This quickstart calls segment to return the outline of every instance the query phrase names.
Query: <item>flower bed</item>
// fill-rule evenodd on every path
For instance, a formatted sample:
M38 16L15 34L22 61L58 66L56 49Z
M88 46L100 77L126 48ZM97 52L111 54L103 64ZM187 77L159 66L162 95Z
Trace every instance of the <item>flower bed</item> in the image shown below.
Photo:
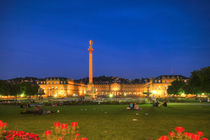
M203 136L204 136L203 132L197 131L195 134L187 132L184 132L184 128L180 127L176 127L176 132L172 131L173 132L169 132L169 136L162 136L157 140L208 140L208 138L204 138Z
M54 125L53 129L52 130L48 130L44 132L44 134L43 138L45 138L47 140L66 140L64 139L73 140L89 140L86 138L80 137L80 132L79 134L78 129L79 127L77 122L72 122L70 126L67 124L63 123L63 124L59 122L55 122Z
M88 140L88 138L85 138L81 137L78 131L78 129L79 127L77 122L72 122L70 126L68 124L57 122L54 123L54 128L53 126L52 130L46 130L42 136L41 137L37 134L27 132L23 131L19 131L9 130L5 129L7 128L7 123L6 123L1 120L0 121L0 139L7 140L38 140L42 139L47 140L67 140L65 139L72 140Z

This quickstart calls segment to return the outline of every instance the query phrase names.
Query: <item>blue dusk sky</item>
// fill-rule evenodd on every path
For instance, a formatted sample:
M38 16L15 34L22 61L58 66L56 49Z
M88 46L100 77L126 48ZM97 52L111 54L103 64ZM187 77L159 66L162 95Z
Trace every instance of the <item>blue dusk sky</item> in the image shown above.
M0 0L0 79L6 79L18 77L32 76L41 78L59 76L77 79L88 76L88 55L89 40L93 40L93 72L94 76L106 75L107 76L116 76L124 78L131 78L154 77L164 74L178 74L186 76L190 76L190 72L205 67L210 66L210 0L82 0Z

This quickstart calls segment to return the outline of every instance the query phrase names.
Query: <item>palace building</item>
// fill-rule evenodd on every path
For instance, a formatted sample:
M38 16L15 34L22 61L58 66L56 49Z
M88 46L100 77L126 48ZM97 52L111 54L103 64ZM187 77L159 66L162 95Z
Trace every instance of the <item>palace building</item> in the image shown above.
M173 81L178 80L182 80L186 82L187 82L188 78L185 77L180 75L162 75L155 78L146 79L140 83L133 83L135 84L129 83L121 83L120 81L112 82L94 83L93 86L97 95L109 95L111 94L115 96L119 96L124 95L122 96L130 95L145 96L144 92L145 93L151 93L155 96L159 97L163 97L167 96L167 92L168 86L170 86ZM58 78L54 77L56 78L46 78L45 80L39 81L38 82L40 88L44 90L45 94L45 96L64 97L71 96L83 96L87 93L88 87L88 85L86 84L74 82L72 79L62 78Z
M72 79L56 77L54 78L46 78L45 80L39 81L38 80L38 84L43 91L44 91L45 95L45 96L64 97L76 95L80 96L84 96L85 92L86 85L84 84L79 83L75 83Z
M188 78L185 77L180 75L162 75L155 78L146 79L138 83L124 83L120 81L108 82L103 83L95 82L93 80L93 73L92 68L93 70L92 57L93 50L92 45L93 43L90 39L90 43L89 41L90 46L88 50L89 52L89 83L87 84L79 83L74 81L74 80L66 78L47 78L43 80L38 81L37 83L44 92L46 97L49 96L59 97L76 96L83 96L87 94L96 96L101 95L109 95L111 94L115 96L122 96L130 95L145 96L144 92L145 93L153 93L151 94L157 97L165 97L168 95L167 92L168 86L170 86L173 81L178 80L182 80L186 82L187 82Z

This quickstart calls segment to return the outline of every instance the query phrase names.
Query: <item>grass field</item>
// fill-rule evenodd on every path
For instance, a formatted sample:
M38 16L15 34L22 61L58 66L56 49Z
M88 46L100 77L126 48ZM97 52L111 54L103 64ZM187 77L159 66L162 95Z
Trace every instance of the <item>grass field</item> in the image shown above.
M45 107L52 110L60 109L60 113L45 115L35 115L29 114L21 115L19 106L7 105L0 105L0 120L6 121L8 124L8 128L14 130L20 130L37 133L38 134L43 134L44 131L50 129L54 122L57 121L70 124L73 120L78 122L80 127L79 131L82 136L89 138L89 140L154 140L163 135L167 135L169 131L173 130L177 126L181 126L190 132L203 131L206 137L210 139L210 104L196 104L169 104L167 108L153 108L150 104L140 105L143 109L142 111L125 110L126 106L124 105L76 105L72 106L50 107ZM133 119L137 119L137 121L133 121Z

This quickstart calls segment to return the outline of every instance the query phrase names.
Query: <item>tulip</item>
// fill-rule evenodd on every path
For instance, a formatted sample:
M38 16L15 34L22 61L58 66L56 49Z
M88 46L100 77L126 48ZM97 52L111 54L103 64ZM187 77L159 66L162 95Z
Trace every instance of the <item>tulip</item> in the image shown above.
M55 122L54 125L55 127L59 127L60 126L60 122Z
M202 138L202 140L208 140L208 138Z
M203 136L203 132L199 131L197 131L197 133L199 136Z
M82 138L79 140L88 140L88 138Z
M61 128L63 129L67 129L68 125L66 124L61 124Z
M200 140L200 136L198 135L194 135L194 140Z
M3 123L3 127L6 128L7 127L7 123Z
M191 133L190 134L190 138L193 140L195 139L195 135Z
M177 133L181 133L185 130L181 127L176 127L176 128Z
M74 134L78 137L80 134L78 133Z
M0 119L0 127L4 127L4 121L3 123Z
M157 140L168 140L170 139L166 136L162 136Z
M168 134L172 137L176 136L175 135L175 133L173 132L171 132Z
M46 136L50 136L52 132L50 130L46 130L48 131L45 131L45 134Z
M61 137L59 137L58 140L63 140L63 138Z
M188 132L184 132L185 137L188 137L189 133Z
M191 133L188 133L187 136L190 137L195 134Z
M72 127L76 127L77 126L77 122L72 122L71 125Z

